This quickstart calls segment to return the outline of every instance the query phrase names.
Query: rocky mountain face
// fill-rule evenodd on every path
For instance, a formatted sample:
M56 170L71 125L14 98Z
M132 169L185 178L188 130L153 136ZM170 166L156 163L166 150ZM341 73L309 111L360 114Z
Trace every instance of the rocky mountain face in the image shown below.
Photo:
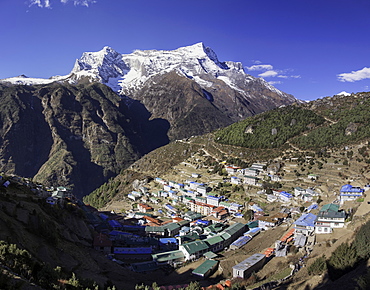
M140 138L135 136L136 125L131 123L130 115L127 108L116 94L110 88L98 83L75 86L55 83L44 86L0 86L0 93L1 101L0 108L0 163L2 171L26 177L33 177L37 181L47 184L73 186L76 194L81 196L86 194L116 174L136 160L146 151L151 151L152 147L137 146L145 137L144 129ZM150 128L150 122L141 118L141 123Z
M21 176L32 177L47 184L73 185L78 195L85 195L145 154L172 141L210 132L261 112L296 102L295 98L276 89L262 79L253 77L245 73L242 64L237 62L220 62L213 50L200 43L194 45L177 49L172 51L138 50L130 54L121 54L106 46L100 52L86 52L77 60L70 74L46 79L28 78L24 76L0 80L0 95L2 99L0 106L0 136L1 140L0 157L0 169L8 173L15 173Z
M99 81L109 86L120 94L127 102L138 101L156 118L162 118L168 121L170 125L169 136L170 140L188 137L194 135L203 134L264 111L283 105L287 105L297 101L294 97L278 90L260 78L255 78L245 73L242 64L238 62L220 62L212 49L203 45L203 42L194 45L177 49L173 51L136 51L130 54L120 54L108 47L98 52L84 53L82 57L76 61L74 68L68 77L68 81L78 82L86 79Z

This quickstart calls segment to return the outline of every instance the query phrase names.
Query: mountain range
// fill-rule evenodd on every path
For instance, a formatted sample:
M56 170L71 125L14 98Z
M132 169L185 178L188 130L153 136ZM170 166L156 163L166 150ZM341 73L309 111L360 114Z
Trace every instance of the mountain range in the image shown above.
M34 177L41 182L48 184L56 184L71 185L80 196L87 194L95 187L117 174L141 156L172 141L211 132L256 114L278 107L291 104L299 101L292 96L280 91L262 79L245 74L242 63L229 61L221 62L214 51L202 43L198 43L171 51L137 50L129 54L120 54L108 46L97 52L85 52L80 59L77 59L71 72L64 76L55 76L48 79L39 79L20 76L1 80L0 94L3 98L0 111L1 125L1 170L27 177Z

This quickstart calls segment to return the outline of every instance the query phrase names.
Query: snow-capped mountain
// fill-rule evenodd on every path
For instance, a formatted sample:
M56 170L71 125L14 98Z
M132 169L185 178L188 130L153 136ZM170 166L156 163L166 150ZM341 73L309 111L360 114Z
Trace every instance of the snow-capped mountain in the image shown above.
M67 81L74 84L82 79L88 79L92 81L98 81L109 86L115 91L124 95L130 96L136 91L142 88L147 81L152 77L159 74L163 74L173 71L198 83L203 89L207 90L215 86L215 82L220 82L246 97L251 98L257 97L254 93L249 91L251 84L255 82L259 83L271 91L276 93L282 97L290 100L291 102L296 101L293 96L284 93L277 89L260 78L256 78L245 73L243 67L242 63L230 61L220 62L216 54L211 48L207 47L202 43L198 43L193 45L179 48L175 50L168 51L164 50L137 50L129 54L120 54L113 49L107 46L100 51L96 52L85 52L80 59L77 59L71 72L65 76L58 76L47 79L29 78L22 76L4 79L0 82L31 85L36 84L47 84L56 81Z
M167 73L171 71L175 71L179 74L193 80L205 89L211 88L215 81L221 81L226 85L244 95L254 97L247 92L248 83L257 81L262 82L268 89L293 100L292 96L286 94L263 81L245 73L243 67L242 63L229 61L225 62L220 62L215 52L210 47L205 47L203 43L198 43L193 45L179 48L171 51L157 50L137 50L130 54L120 54L109 47L104 47L101 51L84 53L80 59L76 60L74 67L69 76L69 81L75 81L87 77L102 82L121 94L130 95L135 91L143 87L146 81L155 75Z
M337 94L336 95L346 96L350 96L351 94L345 91L343 91Z
M5 79L0 82L7 83L32 85L37 84L45 85L54 82L77 84L92 82L99 82L108 86L121 95L122 99L134 114L143 114L152 120L157 119L170 140L182 139L194 135L204 134L259 113L284 105L288 105L298 101L294 97L277 89L261 78L256 78L245 73L242 63L230 61L221 62L214 51L202 43L196 44L172 50L136 50L129 54L121 54L107 46L97 52L86 52L76 61L72 70L68 75L53 77L49 79L36 79L23 76Z

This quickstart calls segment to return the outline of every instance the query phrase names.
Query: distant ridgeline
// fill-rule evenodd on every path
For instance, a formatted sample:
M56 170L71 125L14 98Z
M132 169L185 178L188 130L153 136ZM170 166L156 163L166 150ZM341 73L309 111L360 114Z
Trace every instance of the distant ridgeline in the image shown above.
M370 109L370 93L359 93L349 96L337 96L324 98L305 104L278 108L246 119L219 130L215 134L215 141L219 143L243 147L264 149L269 148L279 148L288 142L297 147L304 150L309 149L317 149L325 147L334 147L359 141L370 137L370 116L368 113Z

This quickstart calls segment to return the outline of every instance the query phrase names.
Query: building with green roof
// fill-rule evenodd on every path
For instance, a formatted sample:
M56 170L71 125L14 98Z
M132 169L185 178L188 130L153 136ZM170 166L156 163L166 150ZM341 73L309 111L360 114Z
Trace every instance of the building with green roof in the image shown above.
M192 274L195 275L205 278L209 276L217 267L219 262L214 260L207 260L204 262L198 267L192 271Z
M204 240L209 246L209 250L213 252L217 252L222 250L224 247L224 239L219 235L217 235L210 238Z
M235 223L233 224L227 228L222 232L220 234L225 240L225 242L224 246L227 247L246 231L247 227L245 224L239 223ZM225 233L231 236L227 239L225 239L225 235L224 235Z
M316 217L315 224L315 233L319 234L332 233L333 229L338 228L343 228L345 223L346 214L344 210L339 210L339 206L338 204L329 204L323 205Z
M186 262L187 261L190 260L195 260L202 256L205 253L209 251L209 247L207 243L203 241L195 241L187 243L186 243L179 246L179 249L184 253Z
M176 251L170 251L161 253L153 254L152 255L153 260L159 265L162 264L173 264L177 262L183 262L185 257L183 252L179 250L174 250Z

